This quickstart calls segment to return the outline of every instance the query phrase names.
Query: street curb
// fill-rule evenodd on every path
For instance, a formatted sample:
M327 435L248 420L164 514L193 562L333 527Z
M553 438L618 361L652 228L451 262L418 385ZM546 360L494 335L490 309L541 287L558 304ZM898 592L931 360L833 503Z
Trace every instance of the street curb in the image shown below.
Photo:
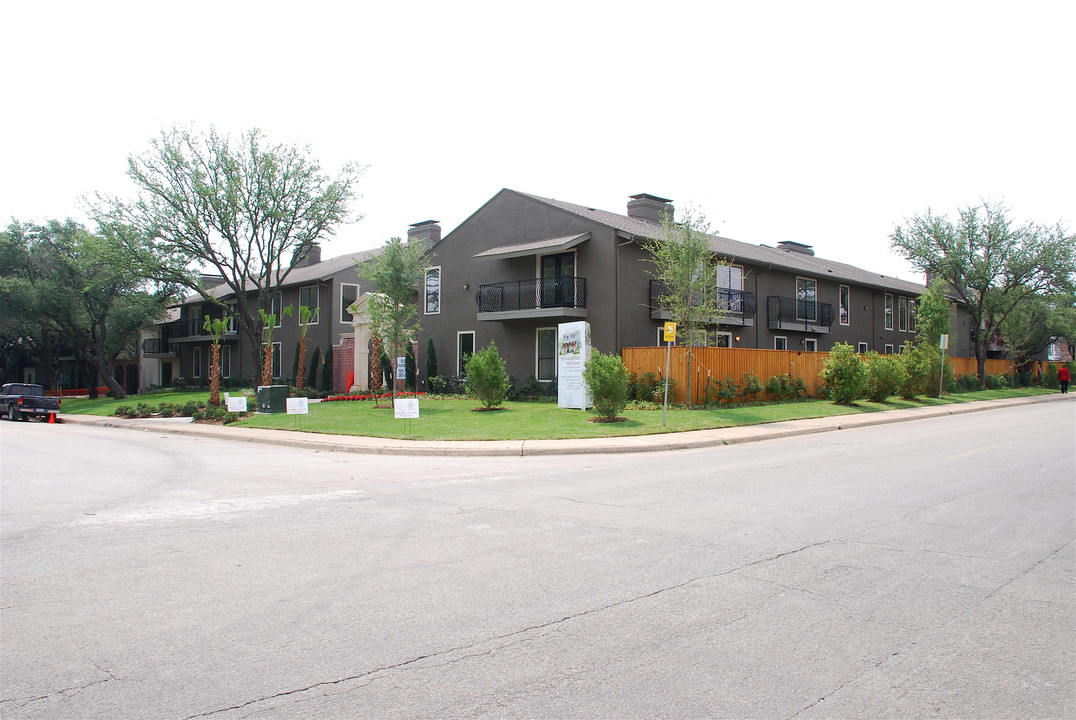
M535 456L674 451L740 444L940 417L1047 402L1066 401L1073 396L1053 394L1032 397L974 401L965 404L891 410L866 414L784 421L775 423L683 432L598 439L496 441L423 441L373 437L328 435L287 430L271 430L200 424L159 419L125 420L116 418L79 415L59 415L62 423L151 432L309 449L321 452L347 452L359 454L450 457L469 456Z

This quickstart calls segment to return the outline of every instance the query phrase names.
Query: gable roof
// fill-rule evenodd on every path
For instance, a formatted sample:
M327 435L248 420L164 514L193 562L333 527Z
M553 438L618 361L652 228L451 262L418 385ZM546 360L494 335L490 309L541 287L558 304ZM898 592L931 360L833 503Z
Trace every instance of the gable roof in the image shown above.
M850 282L860 285L909 294L919 295L925 290L925 286L915 282L903 280L836 261L802 253L739 241L713 234L710 242L711 248L716 254L732 262L746 262L758 265L764 265L810 276ZM598 223L635 238L652 240L660 238L660 225L638 218L517 191L510 191L519 195L590 221Z
M320 262L292 269L283 282L278 287L280 289L318 282L346 269L353 267L381 253L381 248L343 255ZM234 294L230 287L224 283L209 289L206 294L219 298L225 298ZM193 293L184 297L180 304L183 305L202 302L205 298L201 293ZM247 291L253 291L256 287L251 283L247 283Z

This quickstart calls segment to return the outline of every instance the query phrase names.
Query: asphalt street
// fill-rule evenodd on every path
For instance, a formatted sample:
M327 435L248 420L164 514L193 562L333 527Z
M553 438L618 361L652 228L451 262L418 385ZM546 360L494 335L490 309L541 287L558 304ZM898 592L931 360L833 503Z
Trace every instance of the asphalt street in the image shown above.
M1076 407L1070 401L1045 403L741 444L664 452L518 457L452 457L365 455L82 425L6 424L0 426L0 710L2 718L913 718L1071 718L1076 715Z

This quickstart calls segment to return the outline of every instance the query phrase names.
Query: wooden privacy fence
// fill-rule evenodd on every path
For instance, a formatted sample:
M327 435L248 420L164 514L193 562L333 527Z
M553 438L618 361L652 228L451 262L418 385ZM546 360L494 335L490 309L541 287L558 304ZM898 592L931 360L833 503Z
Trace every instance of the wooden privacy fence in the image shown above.
M740 383L745 373L752 372L764 385L771 376L787 375L804 380L808 395L817 396L821 383L820 375L829 353L732 348L697 347L693 349L692 386L693 403L702 404L708 377L713 382L729 377ZM643 374L649 372L660 378L666 377L666 347L629 347L621 349L621 357L629 373ZM687 347L674 345L671 349L669 376L676 382L669 401L685 402L687 370ZM976 362L974 358L950 358L956 374L976 374ZM987 359L986 370L988 374L1009 374L1010 361Z

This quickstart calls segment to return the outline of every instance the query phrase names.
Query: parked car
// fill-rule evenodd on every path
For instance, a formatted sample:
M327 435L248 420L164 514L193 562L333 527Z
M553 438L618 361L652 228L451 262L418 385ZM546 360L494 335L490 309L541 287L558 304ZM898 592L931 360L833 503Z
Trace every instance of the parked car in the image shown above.
M10 383L0 386L0 413L5 414L10 421L21 420L27 420L34 416L45 417L53 416L60 411L61 398L45 396L43 387L35 384Z

